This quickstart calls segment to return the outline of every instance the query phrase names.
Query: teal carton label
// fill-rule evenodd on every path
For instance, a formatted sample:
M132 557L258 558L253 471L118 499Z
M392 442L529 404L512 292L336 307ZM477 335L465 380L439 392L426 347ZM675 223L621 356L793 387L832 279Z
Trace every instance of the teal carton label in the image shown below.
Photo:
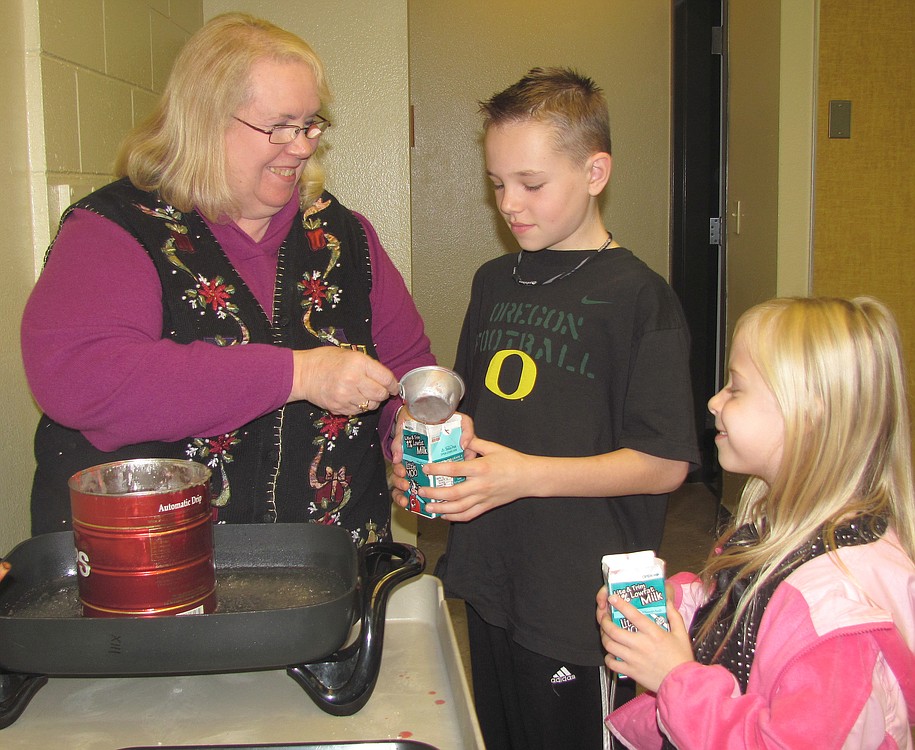
M609 595L615 594L631 604L662 627L669 630L666 612L665 562L655 556L652 550L626 554L607 555L602 558L602 568ZM635 626L617 610L611 607L613 623L635 632Z
M419 495L419 487L436 487L449 486L464 481L464 477L429 476L422 471L422 467L429 463L451 461L464 461L464 454L460 444L461 434L461 418L457 413L441 424L432 425L412 420L405 420L403 427L403 460L410 486L408 497L408 510L428 518L436 518L440 516L429 508L435 501L428 501Z
M638 552L610 555L605 555L601 562L603 574L609 595L615 594L634 606L664 629L669 630L666 612L665 561L656 557L652 549ZM636 627L616 609L610 606L613 624L631 631L637 631ZM621 678L627 677L620 673Z

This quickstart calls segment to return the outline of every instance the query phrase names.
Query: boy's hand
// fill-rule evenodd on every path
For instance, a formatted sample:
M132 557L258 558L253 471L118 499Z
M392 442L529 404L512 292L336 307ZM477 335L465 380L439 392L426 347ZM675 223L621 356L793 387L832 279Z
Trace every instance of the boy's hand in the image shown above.
M449 487L420 487L422 497L442 502L434 508L448 521L468 521L496 507L506 504L529 494L524 488L531 475L531 457L501 445L471 435L471 439L465 447L465 462L442 462L425 465L424 470L427 475L465 477L464 481ZM395 467L395 486L401 493L395 493L395 501L405 508L407 499L401 494L409 489L409 483Z
M396 465L402 464L403 454L403 425L405 420L413 418L404 404L399 410L392 428L392 441L391 445L392 463ZM461 419L461 445L464 451L465 461L475 457L476 453L469 448L469 444L474 440L474 421L468 416L458 412Z
M404 508L408 507L408 500L406 494L409 490L410 484L406 477L406 469L403 464L403 422L411 417L405 405L399 412L394 428L391 448L392 460L392 497L395 503ZM467 414L459 413L461 420L461 445L464 452L465 462L475 458L478 454L469 446L475 439L474 422ZM449 466L463 467L463 462L449 462ZM433 489L424 487L421 494L426 498L427 490ZM462 472L450 476L463 476Z
M467 415L457 412L461 418L461 430L462 432L461 443L464 453L465 460L470 460L476 457L477 453L472 449L471 444L475 439L475 429L473 419Z
M681 616L668 597L667 614L670 628L669 632L617 595L608 598L606 587L602 586L597 595L597 618L600 625L602 643L608 654L604 661L608 669L627 675L648 690L656 693L664 678L677 666L694 660L690 638ZM610 607L615 608L637 628L636 632L625 629L613 623Z
M408 410L406 406L402 405L398 410L395 416L393 424L391 428L391 443L390 448L392 457L391 461L394 466L402 466L403 450L403 424L406 419L410 418Z

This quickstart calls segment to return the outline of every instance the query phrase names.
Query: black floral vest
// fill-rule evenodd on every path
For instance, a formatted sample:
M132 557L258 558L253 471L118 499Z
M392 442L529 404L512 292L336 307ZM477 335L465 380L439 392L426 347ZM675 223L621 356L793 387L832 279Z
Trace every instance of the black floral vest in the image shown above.
M279 252L272 322L230 262L197 211L184 214L123 179L97 191L67 210L63 222L75 207L92 211L118 224L135 237L152 258L162 286L163 312L162 336L180 343L205 340L215 346L240 346L257 342L294 349L334 346L357 349L376 357L371 335L371 268L366 237L359 220L327 192L297 217ZM333 415L305 401L289 404L221 436L191 437L175 443L153 442L127 446L109 453L96 449L79 433L42 416L35 438L37 468L32 494L32 534L70 528L68 478L76 471L102 462L149 457L189 458L208 465L213 473L212 500L215 521L232 523L307 522L342 525L350 530L357 544L389 537L391 503L377 430L378 411L351 417Z

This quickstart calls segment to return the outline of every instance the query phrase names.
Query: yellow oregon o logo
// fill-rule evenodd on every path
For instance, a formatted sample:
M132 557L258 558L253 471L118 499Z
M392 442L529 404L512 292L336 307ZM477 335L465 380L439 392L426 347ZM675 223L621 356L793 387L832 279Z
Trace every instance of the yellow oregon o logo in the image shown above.
M524 398L532 392L537 376L537 367L535 361L525 352L517 350L502 350L495 355L490 362L485 379L485 385L491 392L507 400L518 400ZM521 359L522 367L518 384L514 392L506 393L499 387L499 376L506 360L512 356L517 356Z

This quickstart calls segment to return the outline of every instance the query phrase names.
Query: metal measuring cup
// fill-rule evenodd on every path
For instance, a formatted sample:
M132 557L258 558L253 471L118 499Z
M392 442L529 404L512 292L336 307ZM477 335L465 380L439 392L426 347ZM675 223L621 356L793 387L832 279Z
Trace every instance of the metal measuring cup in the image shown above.
M448 420L455 412L465 392L464 382L458 374L447 368L436 366L423 366L407 372L401 379L399 385L400 394L412 418L426 424L441 424Z

